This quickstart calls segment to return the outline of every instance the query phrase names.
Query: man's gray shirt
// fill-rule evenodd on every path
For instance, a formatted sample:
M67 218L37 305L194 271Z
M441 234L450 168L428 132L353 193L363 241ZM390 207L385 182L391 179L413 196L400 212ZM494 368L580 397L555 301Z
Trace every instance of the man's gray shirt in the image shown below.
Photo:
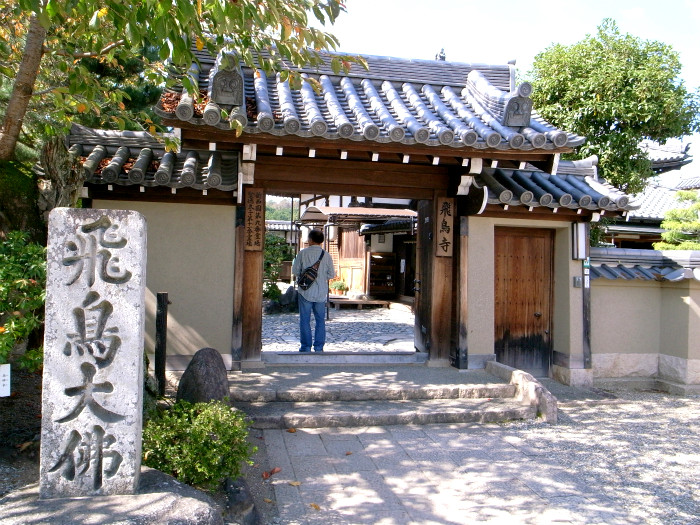
M336 276L332 258L328 252L325 252L323 257L319 266L317 277L313 284L306 291L298 287L298 292L307 300L313 302L325 302L328 294L328 280ZM315 264L321 254L322 248L317 245L313 245L301 250L294 260L292 267L292 273L297 277L307 268Z

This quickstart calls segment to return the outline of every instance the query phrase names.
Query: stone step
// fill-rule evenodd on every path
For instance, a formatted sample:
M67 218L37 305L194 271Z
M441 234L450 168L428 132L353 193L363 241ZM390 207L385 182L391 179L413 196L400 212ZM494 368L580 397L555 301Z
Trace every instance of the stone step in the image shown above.
M263 352L262 361L267 365L353 365L376 364L399 365L424 364L427 360L427 353L411 351L401 352L315 352L303 353L297 352Z
M331 384L314 387L305 386L296 388L277 388L272 385L252 388L237 385L235 379L229 382L230 398L232 402L251 402L255 403L290 402L355 401L383 401L449 399L478 399L511 398L515 396L516 385L498 383L488 384L444 384L432 386L380 386L350 387Z
M252 419L252 428L308 428L422 424L477 423L494 423L508 420L523 419L532 419L536 417L535 407L521 404L511 399L494 398L482 399L448 399L372 401L316 402L234 403L236 407L244 411Z

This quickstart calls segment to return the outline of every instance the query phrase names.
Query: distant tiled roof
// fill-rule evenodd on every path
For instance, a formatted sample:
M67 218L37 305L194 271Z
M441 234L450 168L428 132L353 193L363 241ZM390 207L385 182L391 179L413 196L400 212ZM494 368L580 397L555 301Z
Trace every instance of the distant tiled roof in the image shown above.
M700 176L695 176L691 177L687 177L681 180L675 189L682 190L700 189Z
M294 231L298 228L288 220L265 220L265 227L267 231Z
M221 59L199 52L200 65L194 64L192 71L201 92L207 93L207 105L200 113L191 98L180 93L166 93L156 108L157 112L172 123L177 120L220 130L231 130L225 117L239 121L247 134L264 133L322 139L343 139L382 143L396 142L407 145L450 146L456 148L543 151L574 147L583 143L585 138L556 129L532 110L529 84L514 87L514 70L507 65L464 64L440 61L410 60L382 57L367 57L369 72L354 64L348 74L334 74L330 67L302 70L305 75L318 81L321 87L318 93L306 82L299 91L290 89L289 83L280 81L279 77L245 67L225 72L230 76L229 85L243 86L237 105L224 97L217 103Z
M360 231L360 235L388 233L400 233L415 232L416 226L416 220L414 218L410 220L401 219L389 220L381 224L363 224Z
M74 125L67 140L69 148L80 157L87 182L95 184L136 185L147 187L163 186L175 189L189 187L199 190L216 189L223 191L237 190L239 166L239 154L233 151L184 150L179 153L166 152L163 145L146 132L100 130Z
M647 186L642 193L632 197L638 208L629 212L629 220L636 219L642 220L655 219L661 220L667 211L678 207L679 203L676 198L677 189L664 186L652 181Z
M339 207L317 206L309 206L301 215L300 221L305 222L319 222L323 223L330 221L336 224L368 222L375 221L385 221L396 218L414 218L418 215L415 211L407 209L392 209L360 207Z
M662 145L652 141L646 140L640 144L640 148L645 151L652 162L652 168L655 173L659 174L678 169L692 162L692 158L688 152L690 145L689 143L672 142Z
M663 251L609 248L590 248L591 268L591 279L603 278L611 280L617 279L636 280L679 281L687 279L700 280L700 251Z
M571 174L561 169L554 175L537 171L486 168L474 179L478 186L488 188L488 204L536 207L577 209L582 208L587 210L626 211L632 208L628 197L610 185L589 175L581 174Z

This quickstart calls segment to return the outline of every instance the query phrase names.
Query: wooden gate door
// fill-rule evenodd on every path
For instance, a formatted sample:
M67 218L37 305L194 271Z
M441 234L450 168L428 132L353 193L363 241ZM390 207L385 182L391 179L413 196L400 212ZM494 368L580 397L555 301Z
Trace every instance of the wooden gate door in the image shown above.
M497 361L542 377L547 375L551 359L551 339L553 276L553 231L542 229L510 228L495 228L495 349Z
M415 338L414 336L415 346L419 351L426 352L430 351L431 307L430 301L431 297L433 248L432 234L433 230L433 201L422 200L418 205L417 229L416 264L414 284Z

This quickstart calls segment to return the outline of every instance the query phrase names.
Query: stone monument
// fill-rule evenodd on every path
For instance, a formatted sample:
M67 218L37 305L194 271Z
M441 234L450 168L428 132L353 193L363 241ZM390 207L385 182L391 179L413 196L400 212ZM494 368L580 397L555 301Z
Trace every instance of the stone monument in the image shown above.
M56 208L50 213L47 271L40 475L40 498L125 494L133 494L138 488L141 459L144 325L145 321L146 231L145 218L133 211Z

